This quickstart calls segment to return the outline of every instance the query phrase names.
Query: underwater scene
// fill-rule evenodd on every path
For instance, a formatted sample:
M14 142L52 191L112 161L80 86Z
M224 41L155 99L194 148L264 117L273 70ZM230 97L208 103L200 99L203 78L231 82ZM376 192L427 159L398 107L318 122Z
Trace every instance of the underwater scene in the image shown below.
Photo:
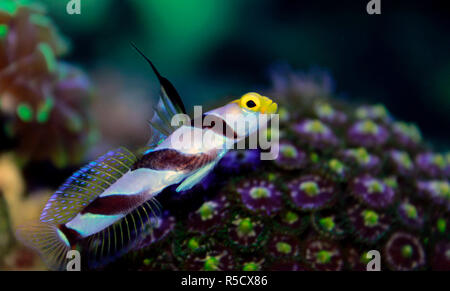
M450 53L450 5L443 1L356 1L146 0L0 0L0 270L180 271L450 271Z

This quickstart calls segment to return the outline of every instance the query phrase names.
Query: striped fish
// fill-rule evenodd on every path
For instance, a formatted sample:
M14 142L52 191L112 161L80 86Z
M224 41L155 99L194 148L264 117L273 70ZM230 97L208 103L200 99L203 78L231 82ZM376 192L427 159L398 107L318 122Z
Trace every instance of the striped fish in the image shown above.
M38 251L50 269L63 271L67 262L66 257L69 250L80 250L83 266L94 268L108 263L131 249L143 237L150 233L161 206L156 199L157 195L168 186L177 185L176 192L188 190L197 184L209 173L228 150L230 145L238 142L265 126L255 123L255 115L276 113L277 105L268 98L255 93L248 93L224 106L205 113L200 121L174 126L170 123L176 114L186 114L185 106L173 85L159 73L151 61L135 47L151 66L161 85L161 93L159 101L154 109L155 113L151 121L152 135L148 149L138 156L123 148L111 151L77 171L52 195L41 214L39 222L20 227L17 231L17 238ZM213 142L183 142L185 139L203 137L208 134ZM240 122L246 122L248 126L242 128L234 125Z

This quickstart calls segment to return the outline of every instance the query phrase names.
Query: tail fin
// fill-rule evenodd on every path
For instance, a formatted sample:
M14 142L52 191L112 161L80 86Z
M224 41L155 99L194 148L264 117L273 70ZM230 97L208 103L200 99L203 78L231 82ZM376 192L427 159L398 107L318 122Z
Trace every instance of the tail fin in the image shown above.
M46 223L38 222L33 224L18 227L16 234L17 238L26 245L38 251L40 255L48 267L53 270L66 270L66 254L71 250L70 245L65 235L58 229L56 225Z

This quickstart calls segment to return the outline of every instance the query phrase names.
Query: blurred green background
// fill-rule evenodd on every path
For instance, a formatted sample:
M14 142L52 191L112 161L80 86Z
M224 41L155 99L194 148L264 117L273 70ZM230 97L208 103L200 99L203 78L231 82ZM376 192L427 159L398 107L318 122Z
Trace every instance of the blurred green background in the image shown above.
M208 104L227 95L238 95L250 90L258 90L270 86L269 69L278 64L288 64L296 70L308 70L315 67L326 68L334 78L336 91L344 98L375 103L384 103L394 116L403 120L416 122L422 130L426 139L434 141L438 148L448 148L450 141L450 9L444 1L382 1L382 14L370 16L366 12L367 0L341 1L197 0L81 0L82 15L68 15L64 9L68 1L43 0L60 30L72 40L72 50L65 60L79 64L95 77L118 74L125 97L151 99L158 91L157 82L145 63L131 48L129 42L135 42L152 59L162 73L172 81L186 100L187 105ZM111 82L109 77L103 82Z

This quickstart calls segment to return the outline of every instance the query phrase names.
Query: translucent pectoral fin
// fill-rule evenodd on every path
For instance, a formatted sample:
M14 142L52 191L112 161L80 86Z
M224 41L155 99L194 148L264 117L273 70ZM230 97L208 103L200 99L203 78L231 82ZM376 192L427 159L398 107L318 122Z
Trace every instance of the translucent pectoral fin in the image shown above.
M177 192L180 192L185 191L190 189L198 183L210 173L210 172L214 167L216 165L217 161L213 161L202 168L198 170L193 174L185 179L176 189Z

